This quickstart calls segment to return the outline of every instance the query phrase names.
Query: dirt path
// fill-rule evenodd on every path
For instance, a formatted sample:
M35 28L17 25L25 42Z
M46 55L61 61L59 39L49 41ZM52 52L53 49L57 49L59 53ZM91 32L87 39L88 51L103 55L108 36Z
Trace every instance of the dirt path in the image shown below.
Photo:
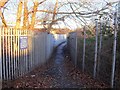
M20 78L8 84L4 84L4 87L22 88L108 88L106 87L108 86L101 82L98 82L92 79L89 75L85 74L82 73L78 68L74 68L74 66L72 62L70 60L67 53L64 53L65 49L63 48L65 45L66 44L61 44L57 49L55 54L54 55L53 59L46 64L37 68L33 71L23 77Z

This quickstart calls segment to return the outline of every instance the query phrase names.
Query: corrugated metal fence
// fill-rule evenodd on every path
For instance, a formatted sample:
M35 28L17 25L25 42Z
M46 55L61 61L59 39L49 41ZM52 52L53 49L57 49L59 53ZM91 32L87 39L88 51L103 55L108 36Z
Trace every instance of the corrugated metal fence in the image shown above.
M10 80L20 77L18 76L22 76L27 73L34 69L36 67L46 62L50 56L53 50L54 39L52 34L48 34L45 32L38 32L27 30L16 30L12 28L0 28L0 79L5 80Z

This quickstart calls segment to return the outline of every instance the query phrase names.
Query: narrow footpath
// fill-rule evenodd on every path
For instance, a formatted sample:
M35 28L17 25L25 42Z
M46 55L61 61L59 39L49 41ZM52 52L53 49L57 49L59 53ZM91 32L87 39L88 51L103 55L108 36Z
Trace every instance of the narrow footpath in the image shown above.
M55 53L51 60L45 64L37 68L23 77L19 78L18 79L11 82L7 84L4 83L4 87L15 88L107 88L108 86L101 82L99 82L93 79L88 75L84 73L81 72L79 68L75 68L73 63L70 59L65 47L65 43L64 43L57 48Z

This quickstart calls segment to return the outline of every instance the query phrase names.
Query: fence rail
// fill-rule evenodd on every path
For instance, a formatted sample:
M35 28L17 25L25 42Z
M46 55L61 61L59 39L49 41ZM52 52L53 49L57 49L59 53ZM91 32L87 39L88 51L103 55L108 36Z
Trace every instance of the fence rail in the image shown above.
M52 52L54 44L54 39L52 34L49 34L49 35L45 32L38 32L27 30L19 30L11 28L0 28L0 79L3 80L12 80L24 75L32 70L36 67L46 62L46 60L48 60ZM47 54L46 51L49 51Z

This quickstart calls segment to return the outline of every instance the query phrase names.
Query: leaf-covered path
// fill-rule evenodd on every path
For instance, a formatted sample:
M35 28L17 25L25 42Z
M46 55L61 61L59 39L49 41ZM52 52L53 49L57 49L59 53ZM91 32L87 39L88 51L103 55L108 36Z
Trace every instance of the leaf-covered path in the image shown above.
M18 79L11 82L7 84L4 84L4 87L22 88L107 88L108 86L101 82L99 82L95 80L93 80L90 76L86 74L81 72L78 68L75 68L73 63L70 59L68 55L68 53L64 53L64 52L66 49L64 48L65 44L61 44L57 49L54 55L51 60L42 66L39 67L34 70L28 74L23 77L19 78Z

